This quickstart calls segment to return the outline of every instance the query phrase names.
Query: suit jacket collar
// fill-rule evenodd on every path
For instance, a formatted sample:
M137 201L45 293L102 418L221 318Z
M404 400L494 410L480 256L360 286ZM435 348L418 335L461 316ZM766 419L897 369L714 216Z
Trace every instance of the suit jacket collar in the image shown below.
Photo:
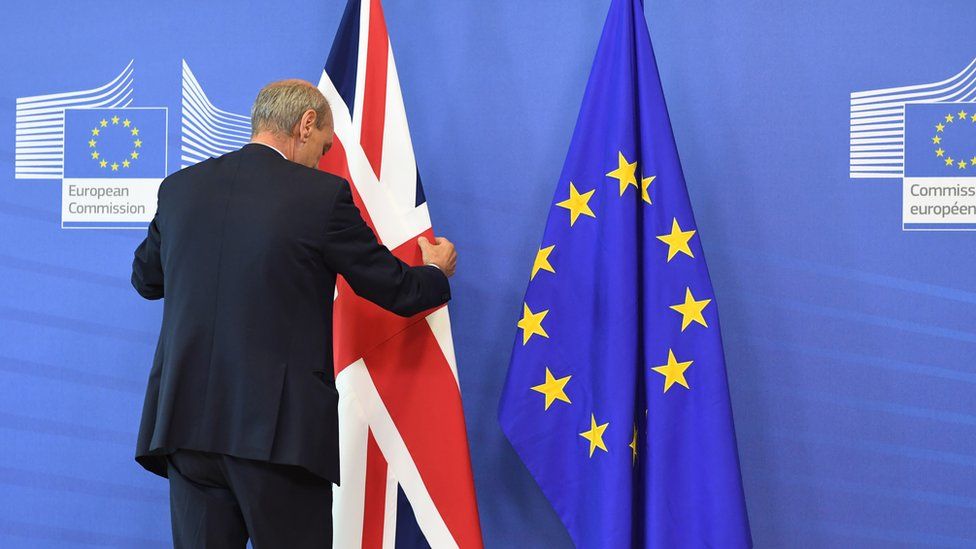
M278 154L282 158L287 160L287 157L280 151L274 147L264 143L251 142L245 145L242 149L242 151L253 152L273 152Z

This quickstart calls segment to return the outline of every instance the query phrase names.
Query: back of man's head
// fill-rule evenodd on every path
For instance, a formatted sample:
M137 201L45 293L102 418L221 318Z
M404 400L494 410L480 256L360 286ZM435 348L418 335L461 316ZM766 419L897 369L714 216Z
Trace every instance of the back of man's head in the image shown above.
M283 137L290 136L304 113L310 109L316 112L316 126L320 129L332 123L330 106L321 92L309 82L299 79L289 79L270 83L259 92L251 111L252 136L267 132Z

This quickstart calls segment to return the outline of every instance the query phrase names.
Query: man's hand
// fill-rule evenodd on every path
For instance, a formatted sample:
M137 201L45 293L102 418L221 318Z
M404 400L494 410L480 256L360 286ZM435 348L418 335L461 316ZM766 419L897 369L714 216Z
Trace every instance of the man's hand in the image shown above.
M436 237L433 244L425 237L422 236L418 238L418 243L422 253L423 262L426 264L432 264L439 268L447 277L451 277L455 272L457 257L454 244L447 239L442 237Z

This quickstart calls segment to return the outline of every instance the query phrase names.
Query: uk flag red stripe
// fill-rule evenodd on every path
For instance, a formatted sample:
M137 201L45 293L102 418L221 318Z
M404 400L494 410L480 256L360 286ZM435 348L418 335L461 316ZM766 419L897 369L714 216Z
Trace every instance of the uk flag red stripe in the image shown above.
M388 466L371 432L369 435L366 455L367 471L364 506L362 548L367 549L382 548L383 542L387 480L387 474Z
M362 123L361 144L375 174L379 179L381 166L387 86L386 82L388 66L389 40L380 0L370 0L369 21L369 32L367 42L367 56L365 82L362 109Z

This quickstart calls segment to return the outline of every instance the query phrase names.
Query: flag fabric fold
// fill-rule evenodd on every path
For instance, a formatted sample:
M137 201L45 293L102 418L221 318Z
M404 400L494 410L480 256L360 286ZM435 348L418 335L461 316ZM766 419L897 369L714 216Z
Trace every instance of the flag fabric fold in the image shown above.
M541 243L533 262L499 412L502 429L579 547L749 547L751 543L738 460L716 303L679 161L641 2L637 0L612 0Z

